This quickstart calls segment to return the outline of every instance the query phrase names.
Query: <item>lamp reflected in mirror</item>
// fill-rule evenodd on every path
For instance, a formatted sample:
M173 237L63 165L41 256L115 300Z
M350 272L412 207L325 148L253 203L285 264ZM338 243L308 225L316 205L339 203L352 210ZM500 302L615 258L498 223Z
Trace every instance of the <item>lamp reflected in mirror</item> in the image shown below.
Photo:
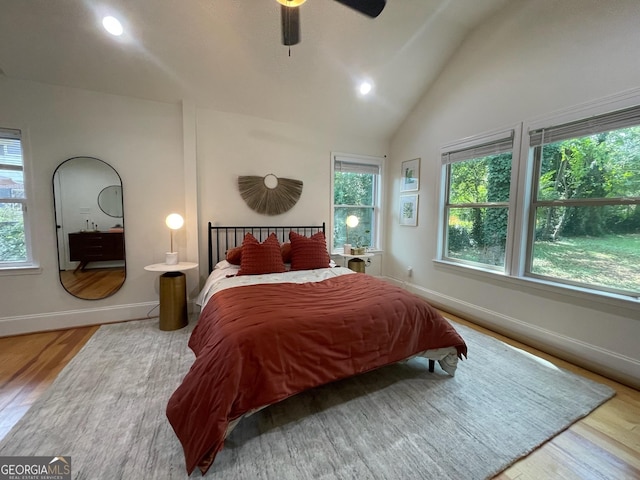
M122 183L119 175L109 164L96 158L88 157L75 157L62 162L55 171L53 177L54 202L57 236L59 276L62 285L66 291L80 299L93 300L101 299L111 296L119 290L125 281L126 273L124 230L124 217L122 195Z

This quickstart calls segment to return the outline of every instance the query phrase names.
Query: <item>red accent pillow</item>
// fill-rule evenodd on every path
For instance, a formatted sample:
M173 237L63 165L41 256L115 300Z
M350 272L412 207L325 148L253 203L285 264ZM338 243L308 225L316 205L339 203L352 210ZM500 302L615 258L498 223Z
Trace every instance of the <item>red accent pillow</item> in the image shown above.
M275 234L272 234L261 244L251 233L247 233L243 240L240 270L236 275L253 275L285 272L285 267L282 258L279 242Z
M242 246L240 246L229 249L226 254L226 260L230 263L234 265L241 265L242 250Z
M283 262L286 264L290 264L291 262L292 251L292 247L290 242L288 242L281 245L281 251Z
M305 270L321 268L329 268L330 258L327 249L324 232L319 232L309 237L290 231L289 238L291 242L292 255L291 262L291 270Z

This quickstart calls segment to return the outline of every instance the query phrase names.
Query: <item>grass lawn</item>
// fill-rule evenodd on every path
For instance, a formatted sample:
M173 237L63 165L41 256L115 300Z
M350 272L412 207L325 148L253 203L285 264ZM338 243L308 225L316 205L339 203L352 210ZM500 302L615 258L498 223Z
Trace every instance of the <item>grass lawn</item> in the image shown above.
M535 242L534 247L534 254L533 273L540 275L550 276L578 282L636 292L640 292L640 234L629 234L625 235L611 235L603 237L584 237L564 238L555 242Z
M534 274L597 286L606 287L640 294L640 234L627 234L625 235L612 235L601 237L585 237L563 238L555 242L535 242L534 247L534 260L532 269ZM504 248L486 249L467 248L450 253L450 257L487 265L504 266Z

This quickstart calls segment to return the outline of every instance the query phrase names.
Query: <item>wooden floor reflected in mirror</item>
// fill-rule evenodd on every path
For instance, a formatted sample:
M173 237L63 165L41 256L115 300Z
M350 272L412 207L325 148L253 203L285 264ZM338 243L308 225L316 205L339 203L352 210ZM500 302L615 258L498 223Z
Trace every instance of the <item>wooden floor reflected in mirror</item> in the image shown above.
M126 275L125 267L111 267L113 268L78 269L76 270L60 271L60 279L63 286L69 293L79 298L90 300L101 299L112 295L117 292L124 282Z

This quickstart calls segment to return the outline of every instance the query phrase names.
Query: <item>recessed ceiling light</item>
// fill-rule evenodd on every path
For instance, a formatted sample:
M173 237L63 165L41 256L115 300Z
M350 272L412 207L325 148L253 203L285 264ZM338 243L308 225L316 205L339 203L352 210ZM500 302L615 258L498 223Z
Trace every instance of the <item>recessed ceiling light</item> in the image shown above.
M123 29L122 25L119 20L112 16L107 16L103 18L102 23L107 32L115 36L119 36L123 34Z
M359 91L362 95L366 95L371 92L372 88L372 84L368 82L365 81L360 84Z

